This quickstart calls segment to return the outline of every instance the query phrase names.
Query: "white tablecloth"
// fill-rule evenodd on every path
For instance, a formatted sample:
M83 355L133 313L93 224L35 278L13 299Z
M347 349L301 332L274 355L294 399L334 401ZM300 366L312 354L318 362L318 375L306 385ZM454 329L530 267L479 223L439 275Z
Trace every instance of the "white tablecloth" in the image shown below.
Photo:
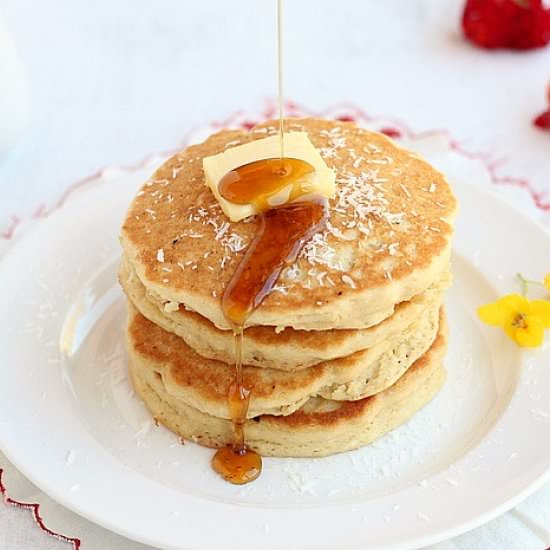
M275 91L274 1L239 0L234 2L157 0L75 2L71 0L1 0L0 11L28 73L32 95L32 112L29 126L9 155L0 161L0 233L8 233L14 216L24 218L52 204L71 184L105 166L137 163L151 153L176 148L191 129L240 109L256 108ZM487 52L475 49L461 39L458 27L461 2L454 0L398 0L372 1L286 0L286 87L289 97L317 111L339 102L353 102L372 116L392 115L418 132L444 128L467 149L486 155L503 185L522 185L516 178L524 178L537 204L550 213L550 136L531 127L530 119L545 106L545 87L550 77L550 49L527 53ZM546 487L514 510L478 530L437 546L437 550L517 549L538 550L550 545L550 487ZM0 456L7 496L17 486L16 499L40 503L40 513L51 530L81 539L83 550L120 550L145 548L99 528L56 505L25 480ZM34 525L31 512L0 504L0 548L9 550L62 549L69 543L50 538ZM543 210L530 206L534 216L543 218Z

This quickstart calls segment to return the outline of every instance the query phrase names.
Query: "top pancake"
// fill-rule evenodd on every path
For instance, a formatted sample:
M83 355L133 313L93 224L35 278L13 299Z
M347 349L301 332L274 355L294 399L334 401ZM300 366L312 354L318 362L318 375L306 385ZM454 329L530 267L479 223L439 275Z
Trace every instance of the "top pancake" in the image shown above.
M308 242L296 262L284 270L274 290L248 320L247 326L263 325L321 330L333 328L365 328L391 314L395 305L423 291L448 268L452 232L457 203L444 176L415 154L399 148L388 138L348 123L315 119L289 119L285 127L289 131L306 131L328 165L336 171L337 193L330 201L328 225ZM183 305L209 319L220 328L229 328L221 310L221 296L256 230L257 219L253 217L234 223L228 220L204 180L201 159L231 147L277 133L277 122L269 121L249 131L224 130L176 155L159 168L134 199L123 225L121 239L126 258L150 294L173 308Z

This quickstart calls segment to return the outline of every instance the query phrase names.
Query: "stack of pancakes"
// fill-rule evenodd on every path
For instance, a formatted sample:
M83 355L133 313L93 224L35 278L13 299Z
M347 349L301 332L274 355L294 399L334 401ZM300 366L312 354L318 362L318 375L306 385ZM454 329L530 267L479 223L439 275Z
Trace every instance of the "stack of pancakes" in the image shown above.
M442 363L446 348L446 325L442 302L445 289L450 285L450 249L457 203L443 175L413 153L400 149L390 139L348 123L315 119L287 120L286 131L304 131L336 174L337 193L330 201L327 226L307 243L295 263L285 268L271 293L249 318L244 332L243 364L244 385L252 391L246 431L246 444L264 456L322 456L363 446L405 421L436 394L445 379ZM197 145L191 146L166 162L141 189L130 207L122 229L121 240L124 251L119 278L129 302L128 335L129 367L134 386L157 420L182 437L215 448L232 442L233 434L227 397L235 369L234 338L220 306L223 292L256 231L257 219L253 217L235 223L229 222L204 180L202 159L238 145L277 133L277 122L269 121L248 131L223 130Z

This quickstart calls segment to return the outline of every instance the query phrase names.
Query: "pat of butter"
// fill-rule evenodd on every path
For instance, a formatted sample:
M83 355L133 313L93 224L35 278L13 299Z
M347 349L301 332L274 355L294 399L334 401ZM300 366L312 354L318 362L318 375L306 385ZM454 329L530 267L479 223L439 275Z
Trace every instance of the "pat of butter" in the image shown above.
M222 197L219 191L219 183L228 172L246 164L265 159L278 158L280 154L280 139L279 134L262 139L255 140L229 149L221 153L203 159L203 168L207 185L209 186L224 212L231 221L238 221L259 212L254 204L236 204ZM315 170L311 183L311 194L316 194L330 198L335 192L335 172L327 166L319 152L310 141L306 132L292 132L284 134L285 157L303 160L310 164ZM278 197L272 197L274 206L286 203L284 196Z

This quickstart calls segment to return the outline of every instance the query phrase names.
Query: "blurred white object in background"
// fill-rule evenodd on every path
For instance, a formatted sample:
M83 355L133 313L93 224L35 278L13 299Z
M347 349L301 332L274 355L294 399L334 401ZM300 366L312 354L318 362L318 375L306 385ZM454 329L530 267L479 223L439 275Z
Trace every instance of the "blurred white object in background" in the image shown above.
M0 159L5 155L8 149L14 142L24 128L28 120L30 111L30 91L24 68L18 56L14 45L1 19L0 20Z

